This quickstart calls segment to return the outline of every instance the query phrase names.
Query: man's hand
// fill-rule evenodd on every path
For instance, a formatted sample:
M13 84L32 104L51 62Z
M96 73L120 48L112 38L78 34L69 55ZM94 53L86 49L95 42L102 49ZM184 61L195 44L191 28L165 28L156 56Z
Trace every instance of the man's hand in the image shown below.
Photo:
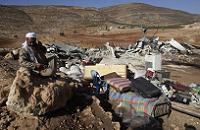
M36 64L35 69L36 70L40 71L45 69L46 68L45 65L41 64L37 63L39 64Z

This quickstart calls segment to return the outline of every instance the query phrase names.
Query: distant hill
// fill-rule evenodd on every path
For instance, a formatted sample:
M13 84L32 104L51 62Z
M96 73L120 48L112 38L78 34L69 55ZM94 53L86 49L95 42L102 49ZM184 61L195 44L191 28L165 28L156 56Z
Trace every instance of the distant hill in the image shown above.
M18 7L20 6L16 7L14 8L16 8L22 11L23 11L30 16L33 20L34 24L40 31L47 32L56 29L60 29L60 31L64 31L66 29L83 29L89 27L95 27L105 22L105 20L101 13L96 9L92 8L86 8L67 6L24 6Z
M191 14L183 11L175 10L170 9L161 7L157 7L150 5L139 3L133 3L131 4L124 4L102 8L101 11L105 14L107 14L110 19L111 22L116 23L131 25L136 25L145 24L149 26L172 26L186 24L192 23L200 19L196 16L198 15Z
M42 34L57 34L65 32L75 33L79 32L86 33L89 28L95 31L100 30L107 30L111 26L119 28L120 26L131 27L144 25L151 26L175 26L185 24L189 24L199 20L200 16L177 10L174 10L160 7L156 7L151 5L136 3L131 4L124 4L103 8L98 9L94 8L86 8L70 6L8 6L0 5L0 37L16 37L15 35L21 35L28 31L34 31L38 32Z
M32 26L33 22L31 17L23 11L17 9L12 7L4 6L0 6L0 36L9 34L13 32L14 33L24 30L28 30L28 29L30 30Z
M88 28L95 27L97 27L105 25L105 17L99 10L92 8L73 7L67 6L0 6L0 36L5 35L18 33L30 31L30 30L45 34L52 33L58 33L66 31L71 31L71 32L79 30L84 30Z

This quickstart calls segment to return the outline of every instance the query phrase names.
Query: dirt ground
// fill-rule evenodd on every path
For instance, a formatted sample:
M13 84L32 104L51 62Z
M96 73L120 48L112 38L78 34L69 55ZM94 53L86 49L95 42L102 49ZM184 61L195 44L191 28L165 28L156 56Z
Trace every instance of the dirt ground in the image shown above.
M93 129L99 130L104 129L108 130L112 129L111 125L111 121L104 116L101 111L98 111L98 105L94 105L91 101L83 96L79 95L75 95L69 103L67 104L65 108L47 114L46 116L37 118L33 118L21 117L10 111L5 107L5 102L1 105L0 110L0 129L4 130L8 129L9 130L76 130L95 130ZM184 130L186 126L192 130L196 130L200 129L200 119L172 110L170 117L165 116L159 119L161 127L153 129L164 130ZM11 85L14 78L17 66L17 61L1 61L0 64L1 81L0 90L1 94L7 86ZM191 68L185 67L178 67L174 65L168 65L167 67L174 72L174 68L177 71L174 75L172 72L172 78L180 81L184 81L184 79L188 77L184 74L189 70L187 69L191 70ZM120 123L120 119L114 119L113 122L119 122L115 124L115 128L120 128L119 123ZM200 73L196 72L196 76L200 78ZM188 78L187 83L194 82ZM121 130L124 130L123 124L121 124ZM151 128L142 128L149 130ZM179 69L176 68L181 68L181 72ZM176 76L177 73L180 76ZM193 68L195 73L196 70Z
M68 30L63 31L65 32L63 36L60 36L59 33L51 32L47 35L48 34L38 34L38 39L42 41L41 42L45 44L48 43L69 43L78 45L84 47L98 47L107 42L111 42L111 45L124 47L129 45L131 43L136 43L137 40L142 37L143 34L141 29L139 28L125 29L121 29L115 28L109 31L95 31L98 29L95 28L91 29L84 30L74 33L69 30ZM183 27L181 28L177 28L167 29L163 28L155 29L149 29L147 32L147 37L152 37L155 33L155 36L159 36L161 41L171 40L169 39L173 38L179 42L184 42L193 44L198 45L200 45L200 31L198 27L192 28L187 28ZM19 33L17 38L0 38L0 47L9 47L14 48L19 47L22 45L20 44L24 42L24 35L26 34L21 34Z
M164 117L163 120L164 121L163 124L163 130L199 130L200 128L200 119L190 116L174 110L172 110L172 112L169 118Z
M92 104L90 100L84 98L77 94L64 108L49 114L46 117L32 118L21 117L10 111L6 108L5 104L6 98L1 102L0 111L0 130L63 130L101 130L103 129L110 130L111 124L109 120L104 120L102 117L100 111L99 113L94 111L96 108ZM65 33L65 36L60 36L56 34L51 36L47 36L42 34L38 37L43 43L56 42L71 43L75 43L85 47L97 47L103 44L108 41L113 45L128 46L129 43L135 43L137 39L141 37L141 29L115 29L110 31L92 32L83 33L78 31L76 34L70 33ZM199 119L173 110L169 118L165 117L159 119L162 124L161 130L184 130L186 125L188 129L186 130L200 130L200 119ZM156 35L160 36L161 40L169 40L173 37L180 42L186 42L198 45L200 45L200 33L199 29L191 28L193 29L184 28L179 29L159 29ZM198 68L182 66L172 65L165 65L164 68L168 69L171 73L171 78L185 84L195 83L199 83L200 79L200 69ZM0 93L2 97L6 97L10 86L15 76L17 65L13 62L9 62L1 61L0 64ZM13 48L20 47L22 42L24 42L23 35L19 36L20 37L13 39L0 39L0 47L7 47ZM156 30L149 30L148 36L152 36ZM121 121L116 119L115 122L120 122ZM119 128L118 124L116 123L116 127ZM122 130L126 128L121 127ZM149 130L149 128L145 128L145 129Z
M177 65L165 65L163 68L171 72L171 79L172 79L186 85L188 85L192 83L196 83L196 84L200 82L200 69L198 68L193 67L189 66Z

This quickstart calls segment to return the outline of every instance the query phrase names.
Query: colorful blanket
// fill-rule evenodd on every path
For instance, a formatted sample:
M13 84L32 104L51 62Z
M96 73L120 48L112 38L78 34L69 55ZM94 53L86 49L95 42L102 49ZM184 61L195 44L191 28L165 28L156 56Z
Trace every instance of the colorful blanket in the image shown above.
M109 100L120 103L122 103L123 107L130 111L133 114L137 114L143 116L146 114L151 115L149 116L154 116L155 108L156 110L156 105L162 102L166 102L169 101L164 98L144 98L141 96L134 94L136 93L130 92L126 93L110 92L109 96ZM162 116L162 113L161 114Z

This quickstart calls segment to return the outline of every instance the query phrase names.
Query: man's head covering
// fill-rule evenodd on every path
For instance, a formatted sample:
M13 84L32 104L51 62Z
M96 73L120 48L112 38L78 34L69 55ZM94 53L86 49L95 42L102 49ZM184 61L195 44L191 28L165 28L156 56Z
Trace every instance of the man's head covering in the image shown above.
M36 33L34 32L30 32L28 33L27 33L25 37L28 38L36 38Z

